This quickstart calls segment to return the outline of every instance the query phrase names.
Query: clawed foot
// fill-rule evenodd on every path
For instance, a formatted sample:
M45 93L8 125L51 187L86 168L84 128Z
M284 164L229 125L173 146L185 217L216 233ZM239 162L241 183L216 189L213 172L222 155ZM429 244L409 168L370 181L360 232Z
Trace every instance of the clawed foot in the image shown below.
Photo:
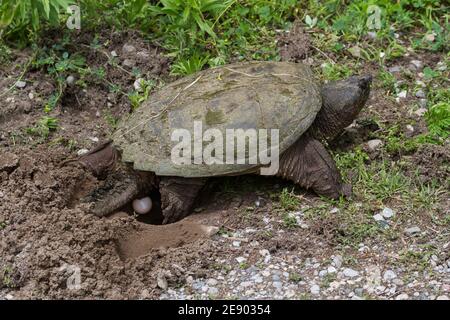
M198 194L205 184L207 179L197 178L188 178L190 179L174 177L162 177L160 183L161 204L162 214L164 218L163 220L163 224L172 223L180 220L190 214Z
M98 188L82 199L82 202L88 203L92 203L90 212L100 217L109 215L134 199L139 194L139 185L135 176L129 173L115 172L107 176L101 187Z

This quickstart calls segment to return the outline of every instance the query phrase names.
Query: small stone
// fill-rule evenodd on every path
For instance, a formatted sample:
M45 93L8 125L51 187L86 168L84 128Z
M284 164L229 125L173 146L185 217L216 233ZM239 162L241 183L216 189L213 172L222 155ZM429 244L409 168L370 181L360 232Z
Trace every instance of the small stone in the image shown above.
M414 113L419 116L421 117L425 115L424 114L428 111L427 110L426 108L421 108L417 109Z
M364 290L363 288L356 288L354 291L355 295L357 295L359 297L363 296Z
M273 283L273 287L278 288L276 289L281 289L283 285L282 282L278 281L274 281Z
M5 297L6 300L14 300L14 298L11 294L7 294Z
M142 85L143 79L141 78L139 78L134 81L133 86L136 91L142 91Z
M113 57L117 57L118 55L116 51L114 50L110 52L111 56Z
M20 80L16 82L15 85L16 87L21 89L26 87L27 83L24 81Z
M266 249L262 249L259 251L260 255L265 256L271 255L270 254L270 252Z
M390 208L386 207L382 210L381 214L383 217L388 219L393 217L394 215L394 211Z
M405 90L403 90L397 94L397 97L400 98L406 98L407 95L407 91Z
M193 277L192 276L188 276L187 278L186 276L186 283L190 285L192 285L194 281Z
M89 152L89 150L85 149L81 149L77 151L77 155L80 156L81 156Z
M75 81L75 77L71 75L69 75L66 79L66 83L69 85L73 85Z
M406 130L407 128L408 132L413 133L415 130L413 126L411 125L406 125Z
M354 46L348 49L348 50L352 56L357 57L355 58L360 58L361 56L361 51L360 47L356 46Z
M342 265L343 259L341 255L336 255L333 259L332 261L334 265L336 268L340 268Z
M319 295L320 293L320 289L319 285L314 285L312 286L311 286L310 290L311 294L315 295Z
M386 270L383 276L383 280L387 282L392 280L396 278L397 276L395 272L391 270L387 270L387 272Z
M167 280L164 275L158 275L157 279L157 283L158 287L162 289L163 290L167 290L168 286L168 284Z
M134 60L130 59L126 59L123 61L123 65L130 68L134 67L136 63Z
M326 270L321 270L319 273L319 277L321 277L321 278L326 276L328 273L328 271Z
M99 138L95 137L89 137L90 140L96 143L99 142Z
M408 294L404 293L400 294L394 299L397 300L407 300L409 298Z
M34 99L34 95L33 92L30 92L28 95L29 99L32 100Z
M149 53L148 53L145 51L139 51L136 55L139 59L144 60L144 61L149 59L150 57Z
M331 266L329 266L327 270L327 271L329 274L333 273L337 273L335 272L337 271L335 267Z
M414 227L407 228L404 230L405 234L409 235L410 236L417 234L421 232L421 229L419 227L415 226L412 226Z
M233 241L232 244L233 247L240 247L241 243L240 241Z
M395 66L388 68L388 71L391 73L397 73L401 71L401 68L398 66Z
M239 264L244 263L247 259L244 257L237 257L236 260Z
M411 64L417 69L422 69L423 65L422 61L418 60L411 60Z
M384 217L380 214L375 214L373 217L375 221L379 222L384 221Z
M339 209L335 207L333 207L330 211L330 213L335 214L335 213L339 212Z
M446 295L442 295L440 296L439 296L435 299L438 300L450 300L448 296Z
M433 33L425 35L424 39L425 37L425 41L426 40L430 42L433 42L435 39L435 35L436 34Z
M217 285L218 281L216 279L210 278L212 279L208 279L206 283L208 284L206 285L212 286L212 287Z
M133 45L125 44L124 45L122 48L122 52L127 53L132 53L136 51L136 49Z
M367 142L367 146L370 151L374 151L380 147L382 146L383 142L379 139L374 139Z
M425 98L426 96L423 90L421 89L419 89L415 94L416 97L419 98Z
M345 277L352 278L357 277L359 274L359 272L355 270L350 268L346 268L345 270L344 268L343 274Z
M372 31L371 31L367 33L369 37L369 38L374 39L378 38L377 37L377 33Z

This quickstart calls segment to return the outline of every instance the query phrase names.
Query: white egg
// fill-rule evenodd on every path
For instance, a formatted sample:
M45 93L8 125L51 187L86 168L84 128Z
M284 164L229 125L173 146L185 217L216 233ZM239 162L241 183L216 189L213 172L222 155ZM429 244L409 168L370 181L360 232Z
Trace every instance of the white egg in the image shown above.
M152 205L152 201L150 197L145 197L141 199L137 199L133 200L132 205L133 208L136 213L141 214L146 214L151 211Z

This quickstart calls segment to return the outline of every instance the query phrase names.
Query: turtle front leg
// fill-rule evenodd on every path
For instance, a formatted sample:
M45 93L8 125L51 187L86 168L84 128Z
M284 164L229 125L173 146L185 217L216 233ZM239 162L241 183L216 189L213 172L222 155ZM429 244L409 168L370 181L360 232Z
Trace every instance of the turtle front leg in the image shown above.
M163 217L163 224L176 222L190 214L193 206L198 195L206 183L207 179L205 178L193 178L171 177L160 177L159 189L161 196L161 206Z
M319 195L335 199L341 196L350 196L351 192L351 186L347 184L342 184L341 176L334 161L323 145L317 140L305 133L302 137L281 155L279 170L277 176L294 182L304 188L311 189Z

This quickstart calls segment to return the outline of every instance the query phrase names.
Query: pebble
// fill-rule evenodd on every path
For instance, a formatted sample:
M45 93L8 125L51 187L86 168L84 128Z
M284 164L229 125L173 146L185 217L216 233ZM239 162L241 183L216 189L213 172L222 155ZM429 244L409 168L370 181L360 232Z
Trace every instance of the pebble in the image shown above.
M319 295L320 293L320 287L318 285L314 285L312 286L311 286L310 290L311 294L315 295Z
M85 149L81 149L77 151L77 155L80 156L81 156L89 152L89 150Z
M217 295L219 291L218 289L214 287L210 287L208 290L208 294L213 295L213 296Z
M396 278L397 276L395 272L391 270L387 270L387 272L386 270L383 276L383 280L387 282L388 282Z
M328 273L328 271L326 270L321 270L319 273L319 277L325 277Z
M336 268L340 268L342 265L343 259L341 255L336 255L338 256L334 256L332 260L333 263Z
M29 99L32 100L34 99L34 95L33 92L30 92L28 95Z
M394 299L397 300L407 300L409 298L408 294L404 293L400 294Z
M440 296L439 296L435 299L438 300L450 300L448 296L446 295L442 295Z
M164 275L159 275L157 278L157 283L158 287L162 289L163 290L167 290L168 286L168 283Z
M425 108L420 107L422 108L417 109L414 113L419 116L422 117L427 111L427 109Z
M388 219L393 217L395 213L394 212L391 208L386 207L382 210L381 214L383 217Z
M24 81L20 80L16 82L15 85L16 87L21 89L26 87L27 83Z
M402 90L402 91L398 93L397 97L400 98L406 98L407 94L407 91L406 90Z
M123 61L123 65L130 68L134 67L136 63L134 60L130 59L126 59Z
M218 281L215 279L211 279L213 278L209 279L208 279L206 283L208 284L206 285L212 286L212 287L217 285Z
M388 68L388 71L392 73L397 73L401 71L401 68L398 66L395 66Z
M331 274L332 273L336 273L336 271L337 271L335 267L331 266L329 266L327 270L327 272Z
M422 69L423 65L422 61L418 60L411 60L411 64L417 69Z
M142 78L139 78L135 80L133 84L133 86L136 91L140 91L142 90L142 86L141 84L143 80Z
M74 84L75 80L75 77L71 75L70 75L66 78L66 82L69 86L70 85Z
M353 278L358 276L359 274L359 272L355 270L350 268L346 268L345 270L344 268L343 275L346 277Z
M110 52L111 56L113 57L117 57L118 55L116 51L114 50Z
M271 255L270 254L270 252L266 249L262 249L259 251L260 255L265 256Z
M409 235L411 236L421 232L421 229L419 227L415 226L409 228L407 228L404 230L405 234Z
M124 45L122 48L122 51L125 53L132 53L136 51L136 49L133 45L125 44Z
M367 143L368 148L370 151L374 151L380 147L381 147L383 143L382 140L378 139L372 139L374 140L369 140Z
M241 243L240 241L233 241L232 244L233 247L238 247L236 248L240 247Z
M413 133L415 130L413 126L411 125L406 125L406 130L407 128L408 132Z
M425 92L421 89L419 89L415 94L416 97L419 98L424 98L426 97Z
M373 217L375 221L380 222L380 221L384 221L384 217L380 214L375 214Z
M236 260L239 264L244 263L247 259L244 257L240 257L242 256L238 257L237 256Z

